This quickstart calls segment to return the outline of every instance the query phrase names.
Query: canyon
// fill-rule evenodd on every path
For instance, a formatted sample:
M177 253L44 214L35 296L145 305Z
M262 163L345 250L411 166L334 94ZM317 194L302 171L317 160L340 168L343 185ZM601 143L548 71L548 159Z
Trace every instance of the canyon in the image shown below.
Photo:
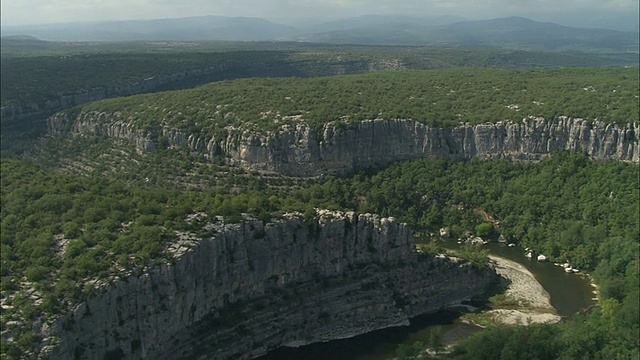
M385 328L407 325L412 317L437 310L482 292L499 277L492 268L481 268L458 259L422 254L415 250L409 227L392 219L369 214L342 213L320 210L312 220L296 213L268 223L247 217L237 224L226 224L223 218L209 219L210 237L199 238L192 234L176 234L177 239L167 251L171 256L146 267L112 277L99 284L94 294L39 332L45 335L43 352L54 359L75 358L114 358L131 359L148 358L253 359L281 346L297 346L349 337ZM168 126L138 127L135 121L120 114L71 110L57 113L47 119L48 134L53 137L76 136L97 136L130 142L141 155L167 148L184 148L215 161L249 170L298 177L312 177L330 174L346 174L355 170L385 166L397 161L425 158L460 159L493 159L508 158L520 161L537 161L556 151L586 152L593 159L639 163L639 122L620 124L560 116L552 118L529 117L474 125L462 123L455 127L437 128L409 119L374 119L349 123L332 121L317 127L301 121L273 131L228 127L221 133L196 134Z
M207 359L233 358L240 359L254 358L280 346L295 346L353 336L379 329L408 324L410 318L466 299L482 292L499 278L493 269L474 265L459 259L423 254L415 250L411 229L393 219L371 215L317 210L315 217L307 218L296 212L266 223L246 216L237 224L226 224L222 216L207 220L205 226L213 235L200 238L192 234L180 233L167 249L168 257L144 268L139 268L96 282L94 293L67 314L44 326L40 331L45 337L42 353L53 359L151 358L156 359L190 358Z

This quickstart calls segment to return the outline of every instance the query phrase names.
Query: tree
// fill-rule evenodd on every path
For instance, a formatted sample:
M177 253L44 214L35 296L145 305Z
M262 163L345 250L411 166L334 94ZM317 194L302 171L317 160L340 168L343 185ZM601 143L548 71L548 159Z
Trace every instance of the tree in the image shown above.
M486 222L481 223L475 226L475 234L480 237L487 238L493 235L494 231L494 229L493 224Z

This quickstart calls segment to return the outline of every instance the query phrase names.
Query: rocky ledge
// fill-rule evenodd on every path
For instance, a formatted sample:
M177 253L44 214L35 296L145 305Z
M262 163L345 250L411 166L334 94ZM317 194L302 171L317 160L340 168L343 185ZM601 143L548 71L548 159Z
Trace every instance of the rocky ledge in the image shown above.
M638 135L640 131L640 123L619 124L564 117L548 119L531 117L518 121L503 121L478 125L462 125L451 128L434 128L412 120L394 119L380 119L363 121L355 124L329 123L319 130L303 123L294 126L286 125L276 132L244 131L228 127L223 138L216 135L198 136L168 127L152 130L138 130L131 122L118 114L96 113L83 113L79 114L59 113L48 120L49 133L57 136L68 133L106 136L131 140L140 152L152 151L161 143L157 140L163 138L162 146L188 147L213 159L223 160L230 164L253 170L270 171L292 176L312 176L345 173L355 169L387 165L395 161L429 157L442 158L512 158L522 160L539 160L553 151L567 150L586 153L595 159L626 161L636 163L640 161Z
M53 359L83 358L160 359L192 358L203 359L251 359L283 345L294 346L352 336L383 328L407 324L410 318L482 292L498 277L494 271L451 259L433 257L415 252L410 229L391 218L381 218L375 215L319 211L315 219L306 220L297 213L269 223L247 218L237 224L226 224L219 218L209 223L215 233L209 238L184 237L170 247L171 261L146 268L112 281L96 290L96 294L77 306L73 312L57 320L43 331L47 344L43 351Z

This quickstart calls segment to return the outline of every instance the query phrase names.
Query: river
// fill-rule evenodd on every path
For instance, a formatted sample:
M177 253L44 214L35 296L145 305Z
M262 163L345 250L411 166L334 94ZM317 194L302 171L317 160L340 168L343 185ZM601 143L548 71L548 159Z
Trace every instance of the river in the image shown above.
M338 340L295 348L282 347L260 358L262 360L306 359L313 360L335 359L340 360L382 360L394 357L396 348L401 345L411 345L418 341L428 344L438 338L446 345L481 329L458 320L462 313L453 309L449 309L411 319L411 326L385 329L347 339ZM525 250L519 247L511 247L498 243L491 243L483 246L492 254L518 262L530 271L549 294L551 303L560 315L568 317L595 304L593 290L588 278L584 275L568 274L560 267L555 266L549 262L538 262L525 257ZM454 249L459 246L454 240L442 242L445 248Z

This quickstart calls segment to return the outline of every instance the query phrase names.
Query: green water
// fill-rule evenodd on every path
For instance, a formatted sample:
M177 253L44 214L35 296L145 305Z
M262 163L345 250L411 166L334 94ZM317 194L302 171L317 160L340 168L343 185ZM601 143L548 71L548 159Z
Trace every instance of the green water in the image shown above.
M534 259L526 258L524 249L517 247L509 247L504 244L496 243L490 243L482 247L489 250L491 254L506 258L519 263L527 268L550 295L551 303L560 315L569 317L582 310L587 308L595 303L593 289L587 276L585 275L573 274L567 274L562 267L555 266L550 262L539 262ZM444 248L453 249L460 247L454 240L441 242Z
M410 326L384 329L361 335L348 339L336 340L324 343L318 343L296 348L282 347L258 359L261 360L286 360L293 359L316 360L385 360L395 356L397 347L402 344L411 345L418 341L428 345L434 339L442 340L443 343L447 344L481 329L473 325L461 323L458 319L462 313L451 310L443 310L436 313L420 316L412 319Z
M411 319L411 326L385 329L347 339L339 340L296 348L280 348L260 358L260 360L275 360L296 359L323 360L327 359L344 360L380 360L392 358L396 355L395 351L399 345L411 345L418 341L427 344L437 339L446 345L482 329L473 325L465 324L458 320L462 312L451 309ZM584 275L568 274L560 267L555 266L550 262L542 263L526 258L524 249L517 247L509 247L504 244L492 243L483 246L492 254L518 262L527 268L536 278L549 294L551 302L560 315L568 317L594 304L592 289L588 278ZM454 240L440 243L446 248L453 249L460 247ZM419 243L421 239L415 239Z

